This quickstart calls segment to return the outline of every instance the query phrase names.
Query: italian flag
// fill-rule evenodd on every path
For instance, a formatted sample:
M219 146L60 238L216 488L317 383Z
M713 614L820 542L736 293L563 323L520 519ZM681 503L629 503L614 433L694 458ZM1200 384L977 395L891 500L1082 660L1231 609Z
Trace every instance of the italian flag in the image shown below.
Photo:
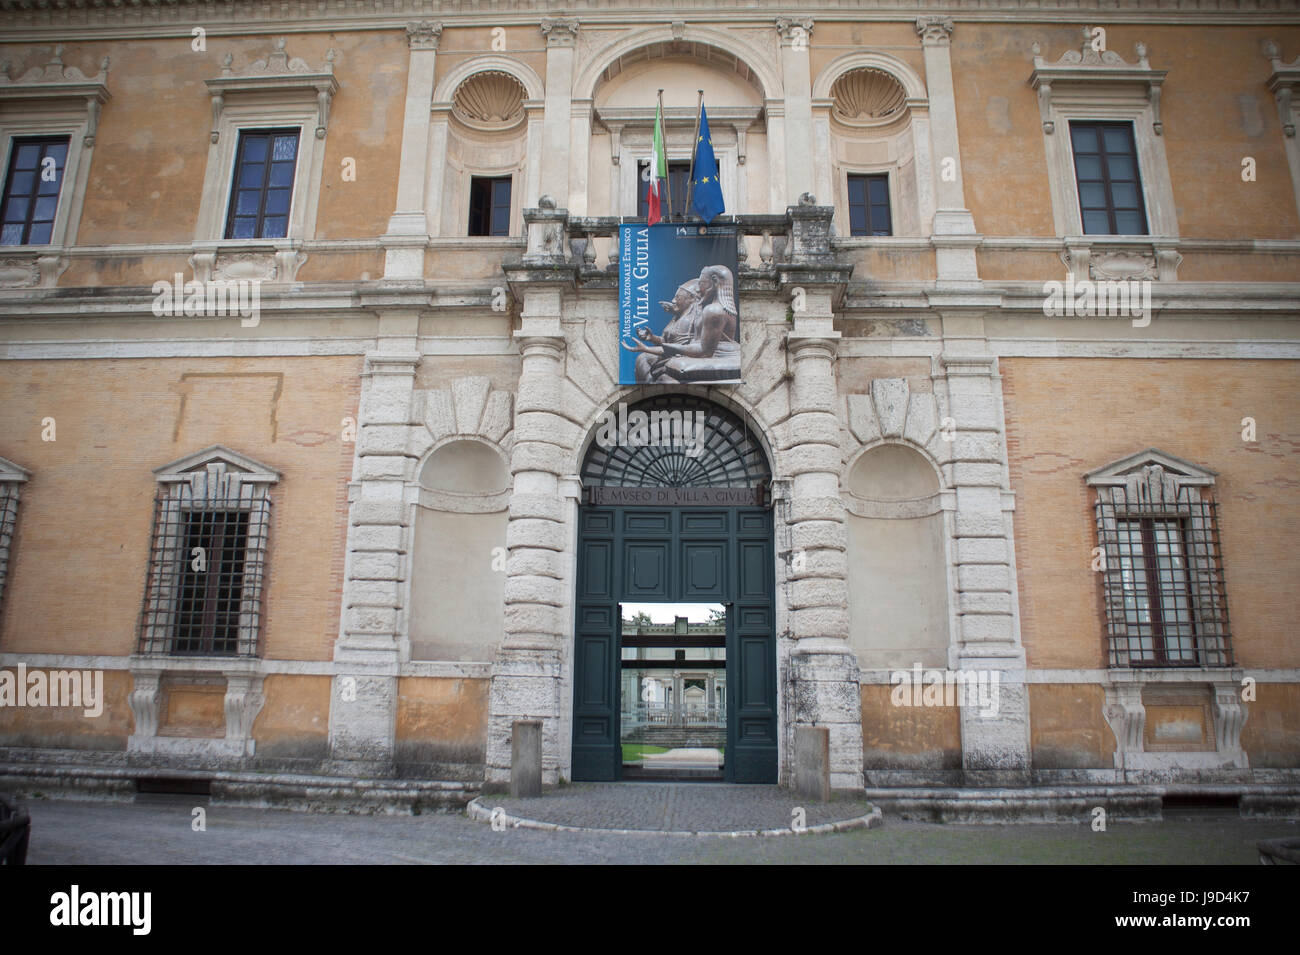
M647 225L654 225L662 219L661 207L668 168L664 151L660 102L656 108L656 117L653 138L653 150L650 162L647 198Z

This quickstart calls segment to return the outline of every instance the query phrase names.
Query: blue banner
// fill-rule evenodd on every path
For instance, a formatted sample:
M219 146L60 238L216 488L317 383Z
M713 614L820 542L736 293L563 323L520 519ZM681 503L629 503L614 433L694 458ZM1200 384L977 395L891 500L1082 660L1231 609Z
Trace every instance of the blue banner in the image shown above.
M736 284L737 262L737 236L733 226L708 227L695 224L620 225L619 320L620 351L619 384L732 383L742 382L739 317Z

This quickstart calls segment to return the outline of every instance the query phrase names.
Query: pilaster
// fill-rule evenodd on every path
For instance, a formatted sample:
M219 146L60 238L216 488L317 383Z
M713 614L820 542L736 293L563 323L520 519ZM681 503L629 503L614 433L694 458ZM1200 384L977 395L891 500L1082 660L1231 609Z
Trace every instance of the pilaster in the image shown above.
M540 193L554 197L561 206L568 206L571 175L573 171L571 126L573 73L577 34L579 26L577 18L544 18L539 26L546 40L545 104L542 125L542 146L540 182L533 180Z
M812 109L810 56L809 51L814 21L806 17L779 17L776 22L780 46L780 59L784 100L784 162L786 201L790 201L806 192L814 192L817 188L814 169L816 164L809 161L809 149L815 142Z
M1012 519L1014 499L1008 483L1007 455L1000 380L996 358L988 348L981 311L951 309L943 311L944 349L935 366L936 389L945 392L945 415L936 444L957 503L950 528L956 577L955 640L950 647L950 668L964 670L997 671L998 699L994 712L973 705L961 707L963 766L968 783L997 785L1024 782L1030 769L1027 688L1021 675L1025 661L1020 637Z
M931 227L932 238L935 248L939 287L978 283L978 274L975 250L980 242L971 212L966 208L958 133L954 84L950 56L950 40L954 28L952 18L936 16L916 18L915 27L922 43L930 117L929 132L931 137L933 184L936 206Z
M419 424L412 406L415 373L420 359L416 346L419 316L417 307L398 301L379 303L376 348L366 354L350 502L343 596L343 619L333 658L339 665L334 676L330 713L330 744L332 760L346 763L348 773L386 774L392 772L397 698L397 674L402 655L402 592L410 567L410 516L404 489L413 478L416 459L411 449L411 430Z
M430 177L430 145L431 103L433 92L437 49L442 30L441 22L410 23L406 29L409 47L405 109L398 177L396 208L381 242L385 250L385 279L422 279L424 270L424 252L432 230L426 207L427 184ZM441 142L434 144L432 155L441 163L446 146L444 121Z

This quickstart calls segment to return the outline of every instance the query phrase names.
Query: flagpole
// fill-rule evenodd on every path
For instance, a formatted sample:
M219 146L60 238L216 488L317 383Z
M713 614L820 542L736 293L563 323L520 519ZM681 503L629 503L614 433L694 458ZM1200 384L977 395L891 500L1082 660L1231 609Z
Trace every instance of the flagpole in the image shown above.
M665 180L665 197L667 201L666 211L668 215L661 217L668 221L672 221L671 175L667 165L666 130L663 135L664 137L664 147L665 169L662 170ZM662 98L663 88L658 89L658 114L661 118L663 109L662 102Z
M703 89L698 89L697 118L692 144L692 151L688 181L688 190L686 200L685 214L689 217L691 210L691 201L693 193L693 175L699 138L700 118L702 107Z

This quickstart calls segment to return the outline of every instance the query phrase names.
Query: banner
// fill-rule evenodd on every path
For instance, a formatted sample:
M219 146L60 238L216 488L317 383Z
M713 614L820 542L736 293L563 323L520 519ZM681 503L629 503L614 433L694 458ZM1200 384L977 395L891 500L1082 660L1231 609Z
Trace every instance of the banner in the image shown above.
M736 293L737 239L734 226L703 226L697 224L620 225L619 322L620 347L619 380L620 385L694 383L738 383L742 380L738 302Z

